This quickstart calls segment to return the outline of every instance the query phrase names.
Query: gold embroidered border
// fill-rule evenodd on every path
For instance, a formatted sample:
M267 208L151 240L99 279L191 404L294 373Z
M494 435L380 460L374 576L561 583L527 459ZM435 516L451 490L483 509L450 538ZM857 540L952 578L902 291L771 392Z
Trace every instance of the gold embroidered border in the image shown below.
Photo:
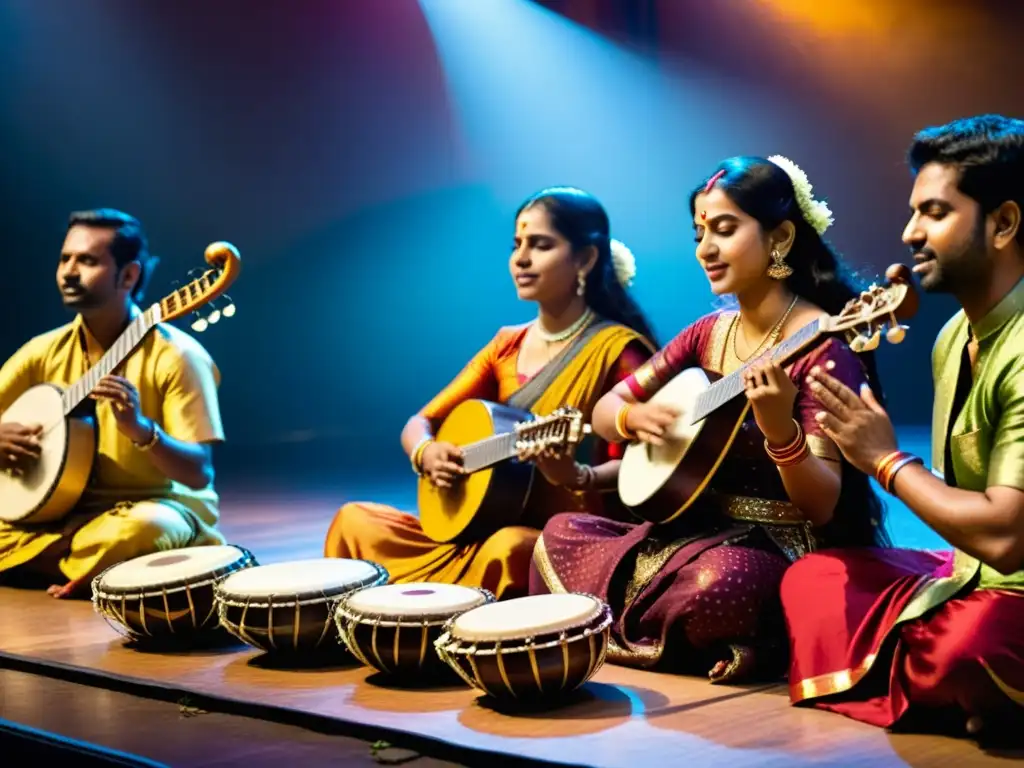
M794 703L848 691L854 687L870 670L877 658L882 646L896 628L907 622L921 617L925 613L949 600L968 583L973 573L970 558L960 558L957 551L958 557L954 567L954 575L936 580L927 575L921 576L914 596L877 643L875 648L858 666L790 683L790 697Z
M660 355L656 355L644 363L633 372L633 377L635 382L644 393L649 394L655 389L658 383L658 376L655 367L655 360L660 359Z
M812 454L821 459L836 462L841 462L841 454L835 443L827 437L807 434L806 438L809 450Z
M566 591L551 562L546 551L546 547L544 543L543 534L538 537L533 553L533 559L538 571L550 592L555 593L565 593Z
M979 659L979 662L999 689L1018 706L1024 707L1024 692L1011 686L999 677L983 659Z
M716 372L725 373L725 355L730 330L739 314L735 312L721 312L717 318L711 332L703 363L705 367Z
M797 508L789 502L745 496L720 494L717 498L723 503L724 511L733 519L764 524L803 524L807 522Z

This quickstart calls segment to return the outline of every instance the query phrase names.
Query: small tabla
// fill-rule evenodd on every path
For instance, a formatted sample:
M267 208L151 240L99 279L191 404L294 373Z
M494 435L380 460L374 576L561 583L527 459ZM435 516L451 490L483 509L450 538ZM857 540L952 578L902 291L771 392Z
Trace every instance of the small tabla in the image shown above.
M448 621L464 612L494 601L494 595L485 589L451 584L421 582L378 586L353 593L342 599L334 616L341 638L352 654L365 664L389 675L406 678L433 678L442 673L450 673L449 667L441 662L433 646Z
M350 592L387 583L388 572L379 564L364 560L340 558L317 558L264 565L235 574L218 585L215 593L221 625L245 643L268 652L311 653L342 650L333 619L338 601Z
M214 592L216 584L231 575L256 566L257 562L249 550L233 545L210 545L163 551L142 556L111 566L97 575L92 582L92 599L95 610L120 634L138 641L169 642L192 642L220 634Z
M451 619L435 645L438 655L470 685L497 699L514 700L532 705L552 703L587 682L604 663L613 615L608 605L593 596L577 593L560 593L529 596L480 606Z

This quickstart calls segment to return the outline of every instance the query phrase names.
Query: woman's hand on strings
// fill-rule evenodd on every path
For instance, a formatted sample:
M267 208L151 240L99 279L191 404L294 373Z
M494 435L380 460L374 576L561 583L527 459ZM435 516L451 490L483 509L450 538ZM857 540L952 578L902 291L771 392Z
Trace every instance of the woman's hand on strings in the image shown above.
M665 443L667 432L680 416L680 411L670 406L661 403L645 402L631 405L626 415L625 424L626 429L635 435L640 441L659 446Z
M786 445L795 437L794 408L798 390L791 378L778 364L767 361L752 364L743 374L744 388L747 397L750 402L758 426L769 443L776 445Z
M462 453L458 446L445 442L432 442L423 451L420 461L423 474L437 487L446 488L452 486L457 478L465 474L462 465Z

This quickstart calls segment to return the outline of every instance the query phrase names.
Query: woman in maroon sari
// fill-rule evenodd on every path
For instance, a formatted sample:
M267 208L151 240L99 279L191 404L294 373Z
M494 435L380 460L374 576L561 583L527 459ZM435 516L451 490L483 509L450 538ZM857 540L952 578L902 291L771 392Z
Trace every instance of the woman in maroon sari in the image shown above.
M832 221L827 207L813 199L803 173L787 159L729 158L690 198L699 259L715 294L735 296L737 309L715 312L696 321L600 401L593 412L593 429L612 443L637 439L658 445L678 414L647 399L682 369L697 366L726 375L755 360L743 377L751 409L727 456L697 503L674 521L663 525L624 523L588 514L562 514L548 521L534 552L531 592L579 591L605 598L615 613L608 659L612 662L708 674L713 682L736 682L756 674L781 674L785 668L787 642L779 598L781 576L791 562L821 545L870 545L882 542L881 505L864 475L845 462L835 445L824 436L814 417L820 407L805 381L812 366L831 364L831 373L856 390L866 380L880 397L871 354L858 357L836 338L818 342L783 369L759 360L768 350L825 312L836 314L859 293L821 234Z

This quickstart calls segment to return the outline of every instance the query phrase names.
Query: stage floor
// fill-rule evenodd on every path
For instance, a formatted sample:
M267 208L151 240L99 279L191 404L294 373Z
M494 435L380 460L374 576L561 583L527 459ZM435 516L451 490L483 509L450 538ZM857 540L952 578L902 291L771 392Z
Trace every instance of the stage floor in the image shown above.
M214 651L156 654L131 649L86 602L58 602L41 593L0 588L0 667L172 702L187 698L203 709L351 736L368 741L384 739L417 752L468 765L525 759L554 764L635 767L639 765L794 766L808 765L935 766L1000 766L1017 762L1022 754L990 755L970 741L939 736L891 734L827 713L790 707L784 686L715 687L700 679L651 673L605 665L572 705L543 714L512 716L494 711L472 691L460 685L430 690L396 690L385 686L370 671L351 664L329 669L282 670L262 665L261 654L244 646ZM318 556L327 524L339 503L354 498L352 493L323 492L300 494L267 487L250 489L245 493L224 491L223 526L230 541L250 549L262 563ZM12 705L0 696L0 716L17 721ZM365 498L400 502L377 493ZM166 739L182 736L169 727Z

